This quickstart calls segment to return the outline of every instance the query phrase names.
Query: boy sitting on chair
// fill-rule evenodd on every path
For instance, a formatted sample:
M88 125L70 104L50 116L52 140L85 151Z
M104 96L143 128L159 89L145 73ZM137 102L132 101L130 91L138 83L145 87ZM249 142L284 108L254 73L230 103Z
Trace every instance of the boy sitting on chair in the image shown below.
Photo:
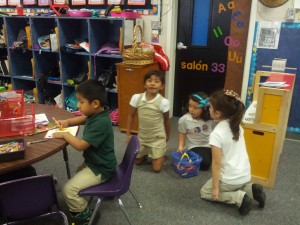
M101 84L94 80L88 80L80 83L76 90L76 94L78 101L78 108L83 115L83 116L71 118L66 120L61 120L57 121L57 126L61 128L78 125L85 125L83 133L82 139L74 136L67 132L58 132L53 135L54 138L64 138L75 150L83 152L84 162L78 169L76 174L65 185L63 189L63 194L71 214L74 219L83 224L88 224L90 218L92 214L92 210L89 208L86 200L78 195L79 191L88 187L96 185L111 178L115 174L117 161L114 150L114 135L111 121L109 115L109 110L105 107L106 101L106 93L105 89Z

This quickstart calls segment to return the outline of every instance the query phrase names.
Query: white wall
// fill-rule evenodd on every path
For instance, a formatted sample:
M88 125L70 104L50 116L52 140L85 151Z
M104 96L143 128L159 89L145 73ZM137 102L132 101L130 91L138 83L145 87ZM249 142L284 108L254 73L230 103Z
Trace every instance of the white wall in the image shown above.
M158 15L154 16L141 16L144 20L144 38L146 42L151 43L151 20L156 20L154 21L160 20L160 15L162 15L161 22L162 20L161 27L161 34L159 37L159 44L162 45L165 52L168 56L170 60L170 65L171 65L170 69L166 74L166 79L165 94L166 98L170 101L170 116L174 115L173 114L173 104L174 86L175 64L175 49L176 43L177 21L177 12L178 2L177 0L158 0L159 9L158 10ZM161 1L162 1L162 13L160 13L160 5Z

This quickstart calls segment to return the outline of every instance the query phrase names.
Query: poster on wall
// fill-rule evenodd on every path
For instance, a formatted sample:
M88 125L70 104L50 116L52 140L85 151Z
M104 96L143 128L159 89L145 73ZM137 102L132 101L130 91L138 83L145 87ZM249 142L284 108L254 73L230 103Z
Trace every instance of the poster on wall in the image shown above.
M88 0L88 4L91 5L104 5L105 1L104 3L104 0Z
M6 6L7 4L6 0L0 0L0 6Z
M130 5L145 5L146 4L146 0L128 0L127 4Z
M86 0L72 0L72 5L86 5Z
M53 4L62 5L62 4L66 4L66 0L53 0Z
M36 4L36 0L23 0L23 5L35 5Z
M278 44L280 36L280 34L281 22L260 22L259 25L259 27L257 35L258 35L256 44L257 48L276 49L278 49Z
M8 4L9 6L13 6L20 5L20 0L8 0Z
M51 4L51 0L38 0L38 6L49 6Z
M109 0L107 1L108 5L113 5L111 4L118 5L123 5L124 4L124 0Z

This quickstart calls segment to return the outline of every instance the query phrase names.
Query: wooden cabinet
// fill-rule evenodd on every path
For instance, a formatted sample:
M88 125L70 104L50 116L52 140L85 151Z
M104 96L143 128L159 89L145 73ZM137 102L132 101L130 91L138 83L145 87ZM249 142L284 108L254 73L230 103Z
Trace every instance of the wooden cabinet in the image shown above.
M159 70L159 66L158 63L154 63L145 65L130 65L122 63L117 63L117 72L118 98L119 120L119 127L121 131L126 131L127 127L127 119L130 112L130 107L129 103L131 98L133 94L142 93L144 92L144 76L148 71L155 70ZM134 123L132 127L131 132L136 133L138 132L138 121L136 116Z
M259 87L259 84L255 85L256 88L254 98L256 106L255 105L256 111L253 123L245 122L242 125L244 129L244 135L247 149L251 166L252 182L260 184L264 186L272 188L274 185L276 176L277 168L282 150L285 137L293 91L293 82L288 89L280 89L264 87ZM270 76L272 72L257 71L256 76ZM290 74L283 74L280 76L292 76L294 81L294 75ZM261 79L255 79L258 81Z

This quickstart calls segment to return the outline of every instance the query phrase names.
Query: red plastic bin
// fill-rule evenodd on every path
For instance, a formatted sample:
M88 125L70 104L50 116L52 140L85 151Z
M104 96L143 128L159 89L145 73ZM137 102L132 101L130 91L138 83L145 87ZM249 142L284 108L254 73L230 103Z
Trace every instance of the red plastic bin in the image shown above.
M0 95L0 119L8 119L13 118L22 117L25 115L24 112L24 97L23 90L13 90L15 91L1 92Z
M4 137L19 136L20 136L33 133L35 129L35 119L34 104L23 104L24 111L24 115L20 117L8 118L2 119L4 118L0 118L0 127L1 125L0 134L0 138Z

